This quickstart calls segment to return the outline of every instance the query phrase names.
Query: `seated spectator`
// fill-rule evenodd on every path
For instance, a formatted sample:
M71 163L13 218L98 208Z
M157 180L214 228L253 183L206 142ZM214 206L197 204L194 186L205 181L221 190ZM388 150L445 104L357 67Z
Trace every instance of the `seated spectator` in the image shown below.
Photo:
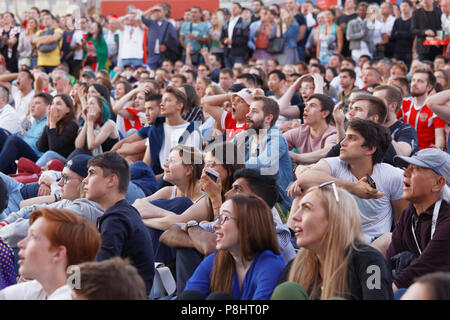
M300 188L305 189L329 181L335 181L337 185L347 190L355 196L360 212L362 227L366 241L371 242L381 235L390 231L394 220L397 221L406 204L402 198L401 190L402 178L402 170L381 162L390 143L391 138L386 128L372 121L356 119L349 122L344 140L340 142L342 146L339 157L325 158L321 160L311 168L297 175L297 180L289 190L290 195L300 192ZM375 183L370 186L367 175L371 177ZM292 224L288 224L292 229Z
M16 134L21 132L21 117L12 106L8 104L9 96L9 91L5 86L0 85L0 128L8 130L12 134Z
M17 283L15 270L14 269L14 254L12 249L0 238L0 290ZM8 205L8 191L6 185L4 181L0 179L0 215Z
M117 257L99 262L86 262L78 265L80 273L80 286L72 288L72 300L147 300L145 283L135 267L126 260Z
M176 248L176 261L177 289L179 293L184 289L186 282L190 277L204 257L214 252L216 247L216 238L212 226L214 222L203 222L199 224L195 221L190 221L182 225L178 224L172 226L162 234L160 241L171 247ZM272 176L261 175L260 170L243 168L234 173L235 180L231 189L225 193L224 197L227 199L236 194L254 194L262 198L272 210L273 219L277 235L278 243L285 262L290 261L295 255L295 251L290 241L290 231L280 218L280 214L276 208L276 202L278 197L276 179ZM222 198L217 197L213 201L219 209L222 202ZM216 216L219 210L215 210Z
M418 278L415 281L402 296L400 300L450 300L450 274L447 272L434 272L436 273L427 274Z
M409 202L408 206L403 212L392 234L392 240L387 251L387 258L395 272L393 287L394 292L400 288L407 288L414 283L414 278L437 271L450 271L450 261L447 252L450 240L448 228L450 195L449 191L450 179L450 156L442 151L434 149L423 149L411 157L397 156L396 160L406 169L403 175L403 198ZM401 258L396 255L408 251L411 256L409 264L401 270L396 262Z
M152 287L154 274L155 274L152 244L150 236L143 223L138 211L125 200L125 197L130 179L129 167L127 162L115 152L107 152L91 158L88 163L88 176L83 180L85 184L83 188L86 194L86 198L99 204L105 212L98 222L98 226L101 237L101 246L95 261L102 261L117 256L130 259L139 272L146 284L147 294L149 294Z
M297 240L297 245L302 248L294 259L287 266L279 280L281 284L276 287L272 296L271 300L298 300L317 299L326 300L338 297L346 299L356 300L393 299L390 274L383 256L375 249L365 243L362 232L358 206L352 195L344 189L337 187L333 181L314 187L309 188L305 193L296 197L291 212L293 226ZM370 278L373 274L372 267L377 271L377 285L372 284Z
M47 122L42 134L36 144L38 150L45 153L39 158L31 148L27 145L23 144L26 155L22 153L21 155L25 156L31 160L36 162L37 165L42 167L53 158L61 159L64 161L67 156L74 150L74 142L77 134L78 126L75 121L73 103L71 98L64 94L54 96L52 104L47 113ZM0 163L0 171L6 173L15 173L15 159L18 153L12 153L5 156Z
M392 145L397 155L410 156L419 150L417 140L417 133L414 128L400 120L397 120L397 114L402 104L402 95L400 90L394 86L384 85L380 85L374 89L373 96L377 97L383 100L387 107L387 113L386 120L384 125L390 130L392 138Z
M26 237L28 230L28 220L31 213L36 210L45 208L60 209L66 209L88 220L95 226L98 218L103 215L103 210L100 205L92 201L86 199L82 190L83 180L87 175L87 164L91 156L85 155L78 155L68 162L61 173L61 177L57 184L60 189L58 193L25 200L20 202L20 209L9 214L5 219L0 221L0 237L6 241L13 248L17 247L17 243L21 240Z
M245 166L248 168L260 169L262 174L272 175L276 174L280 197L279 201L286 208L290 208L291 202L286 193L288 186L293 180L292 167L287 143L280 131L275 125L279 115L279 107L277 102L270 98L262 96L254 96L249 111L246 116L247 131L241 133L234 138L233 142L244 148L245 160Z
M36 156L39 157L44 154L38 150L36 144L42 134L47 121L47 117L46 113L48 108L52 103L52 97L46 93L37 93L30 104L30 113L33 119L30 127L23 131L26 133L22 136L9 134L4 130L0 130L0 159L6 163L11 163L11 168L7 172L15 173L15 161L22 157L32 159Z
M336 96L337 100L342 101L344 104L344 112L347 112L348 107L347 103L350 97L351 93L359 89L355 86L356 76L356 72L351 69L341 69L340 76L339 74L340 82L340 87L343 89Z
M336 128L330 124L334 107L334 102L329 96L322 94L312 94L307 101L303 116L304 122L300 127L292 129L283 134L283 136L288 144L289 150L295 148L296 151L289 152L292 162L299 164L311 164L316 162L327 155L329 151L336 143Z
M277 280L285 266L285 262L279 252L271 211L268 205L258 197L254 196L234 195L223 204L213 226L216 234L217 251L204 259L186 284L185 290L178 296L178 300L189 300L194 291L199 291L206 296L219 292L228 293L229 299L248 300L268 300L276 284Z
M93 260L98 252L100 245L100 237L98 232L92 224L67 210L49 209L42 209L33 212L30 217L30 228L27 237L19 242L19 272L24 279L33 279L6 288L0 291L0 300L71 300L71 289L67 282L68 270L69 266Z
M187 84L183 84L179 89L185 94L187 98L187 102L185 107L182 112L182 116L184 120L189 122L192 121L197 121L204 122L204 116L202 110L199 105L198 97L195 88L191 85Z
M75 142L76 149L68 156L70 158L79 153L96 155L110 150L119 139L119 134L115 122L110 119L110 112L106 101L100 96L92 96L87 99L87 107L81 115L82 119L80 122L81 127Z
M118 153L128 161L134 162L139 161L143 161L145 153L146 147L146 141L140 137L136 132L126 138L119 141L110 149ZM145 114L146 122L147 126L151 126L155 122L156 118L160 115L160 111L161 95L156 95L151 93L147 93L145 100Z

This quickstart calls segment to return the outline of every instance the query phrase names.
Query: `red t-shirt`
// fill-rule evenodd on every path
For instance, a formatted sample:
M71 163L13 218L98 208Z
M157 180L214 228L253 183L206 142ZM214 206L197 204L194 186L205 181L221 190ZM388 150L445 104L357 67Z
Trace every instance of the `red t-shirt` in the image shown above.
M427 105L420 107L415 106L413 97L409 97L404 99L403 100L402 108L397 112L397 117L405 122L415 128L418 136L418 145L420 149L430 148L432 144L435 144L435 129L440 128L444 128L446 123L429 109Z
M222 119L221 123L223 129L224 128L226 132L226 140L229 141L233 139L237 134L246 130L246 123L239 125L237 123L232 117L232 114L228 112L224 112L222 115Z

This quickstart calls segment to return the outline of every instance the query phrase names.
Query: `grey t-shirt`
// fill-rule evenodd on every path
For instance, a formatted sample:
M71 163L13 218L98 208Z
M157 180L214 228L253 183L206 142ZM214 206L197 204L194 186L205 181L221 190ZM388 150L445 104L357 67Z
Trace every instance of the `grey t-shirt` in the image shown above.
M360 217L364 235L367 241L371 242L375 238L385 233L390 232L393 220L393 212L391 202L402 198L403 188L403 171L386 163L379 163L374 166L371 176L376 184L377 190L384 193L383 197L376 199L364 199L354 196L360 210ZM348 181L357 182L358 180L351 172L347 163L343 161L337 156L332 158L325 158L331 169L331 175L336 178Z

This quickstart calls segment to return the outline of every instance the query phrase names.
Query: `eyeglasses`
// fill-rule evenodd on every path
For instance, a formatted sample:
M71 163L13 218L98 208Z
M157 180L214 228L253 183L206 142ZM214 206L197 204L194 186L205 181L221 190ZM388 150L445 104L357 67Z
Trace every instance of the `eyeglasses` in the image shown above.
M235 218L231 216L224 214L220 214L216 216L215 217L213 221L218 223L219 225L223 225L226 221L231 219L235 220Z
M326 182L319 185L318 188L320 189L330 185L332 185L333 190L335 198L337 203L339 203L339 195L337 190L336 183L333 181L328 181L330 182Z
M62 177L58 180L59 181L57 182L62 181L64 185L68 183L69 179L70 180L75 178L70 177L66 174L62 173L61 176Z

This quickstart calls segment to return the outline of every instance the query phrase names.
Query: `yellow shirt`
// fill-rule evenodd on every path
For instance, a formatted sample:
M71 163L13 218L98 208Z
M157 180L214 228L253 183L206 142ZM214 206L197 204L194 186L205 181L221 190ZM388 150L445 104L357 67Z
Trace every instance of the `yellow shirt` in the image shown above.
M60 64L60 57L61 59L60 48L61 48L63 31L59 28L55 28L53 33L58 33L61 35L61 39L58 43L58 45L55 50L52 51L47 53L43 53L38 50L38 54L37 65L40 66L56 66ZM36 35L39 36L42 32L48 30L46 29L37 32Z

